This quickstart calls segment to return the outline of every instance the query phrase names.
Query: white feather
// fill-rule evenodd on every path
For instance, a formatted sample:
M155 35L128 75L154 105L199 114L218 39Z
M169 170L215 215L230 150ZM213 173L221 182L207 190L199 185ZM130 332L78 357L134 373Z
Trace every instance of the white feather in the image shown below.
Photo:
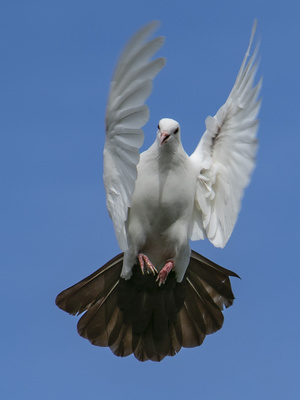
M260 102L258 98L261 87L261 81L253 87L257 66L255 61L258 45L247 63L256 28L256 21L253 28L248 48L232 90L226 102L219 110L215 116L206 118L206 130L191 158L199 171L195 202L195 221L203 221L203 228L210 241L217 247L224 247L231 234L237 219L244 190L248 184L255 165L255 157L257 149L256 133L258 126L257 116L260 108ZM201 225L193 229L191 240L197 240L202 238Z
M165 58L159 58L150 62L150 58L162 45L164 40L161 36L149 41L145 41L157 26L156 21L141 29L129 42L120 59L112 81L106 113L106 139L104 151L104 182L107 200L107 207L114 224L115 231L120 248L124 251L128 248L125 225L137 176L137 165L140 157L139 150L143 142L143 132L140 128L149 120L149 109L144 103L152 91L152 80L165 64Z

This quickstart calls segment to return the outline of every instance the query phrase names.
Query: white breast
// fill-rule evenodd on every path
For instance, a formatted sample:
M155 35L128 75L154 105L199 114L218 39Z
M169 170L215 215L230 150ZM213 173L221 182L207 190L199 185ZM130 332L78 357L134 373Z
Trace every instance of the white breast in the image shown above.
M188 243L193 210L196 182L196 174L191 174L191 168L189 168L189 160L187 156L175 160L169 159L167 163L155 157L151 157L151 152L142 155L138 168L138 177L136 183L135 191L132 200L132 205L129 216L128 233L129 246L137 246L136 251L146 253L159 270L167 260L175 256L176 248L184 242Z

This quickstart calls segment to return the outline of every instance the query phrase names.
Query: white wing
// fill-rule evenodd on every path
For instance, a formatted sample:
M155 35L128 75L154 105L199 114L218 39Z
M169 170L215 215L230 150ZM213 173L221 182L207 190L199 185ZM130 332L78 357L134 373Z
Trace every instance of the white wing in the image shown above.
M152 80L165 64L165 58L160 58L150 61L154 53L162 46L164 40L161 36L147 42L149 36L157 26L157 22L152 22L137 32L127 45L118 64L112 80L106 113L106 138L104 150L104 182L107 200L107 208L112 219L120 248L124 251L127 249L127 242L125 224L127 218L128 208L131 204L131 198L134 191L137 174L137 165L140 157L139 150L143 142L144 135L140 128L149 120L149 109L144 103L152 91Z
M258 98L262 80L254 87L254 79L258 64L255 60L258 49L258 45L247 63L256 28L256 20L252 32L249 45L235 83L226 103L222 106L214 117L209 116L206 120L206 130L191 158L199 170L195 200L192 240L204 239L205 234L216 247L224 247L230 236L236 222L244 189L248 185L251 173L254 169L257 146L256 134L258 127L257 117L260 105Z

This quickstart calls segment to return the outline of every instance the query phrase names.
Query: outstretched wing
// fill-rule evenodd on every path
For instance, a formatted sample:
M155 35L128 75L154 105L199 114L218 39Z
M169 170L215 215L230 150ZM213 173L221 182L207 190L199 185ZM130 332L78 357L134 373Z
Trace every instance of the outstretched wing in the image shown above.
M214 117L209 116L206 120L206 130L191 158L193 162L199 170L195 200L192 240L204 239L205 234L216 247L224 247L230 236L236 222L244 189L248 184L255 165L255 158L257 147L256 133L258 128L257 116L260 108L260 102L258 98L262 80L254 87L254 80L258 65L256 59L258 45L250 58L250 51L256 29L256 22L255 20L248 48L232 90L227 100Z
M142 145L144 136L141 128L149 119L149 109L144 103L152 91L152 80L165 64L165 58L160 58L150 61L151 57L162 45L164 41L164 37L158 37L152 40L147 40L149 36L157 26L157 22L152 22L136 33L125 48L118 64L112 80L106 113L106 138L104 152L104 180L107 202L107 208L112 219L120 248L124 251L127 249L127 242L125 224L127 218L128 208L131 204L131 198L134 191L137 174L137 166L140 156L139 149Z

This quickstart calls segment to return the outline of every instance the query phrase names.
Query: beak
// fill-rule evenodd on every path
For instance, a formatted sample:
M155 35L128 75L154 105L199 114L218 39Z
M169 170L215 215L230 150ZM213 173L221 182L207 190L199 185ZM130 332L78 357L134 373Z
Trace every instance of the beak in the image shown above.
M165 131L162 131L160 135L160 144L162 147L163 143L167 142L170 136L170 134Z

